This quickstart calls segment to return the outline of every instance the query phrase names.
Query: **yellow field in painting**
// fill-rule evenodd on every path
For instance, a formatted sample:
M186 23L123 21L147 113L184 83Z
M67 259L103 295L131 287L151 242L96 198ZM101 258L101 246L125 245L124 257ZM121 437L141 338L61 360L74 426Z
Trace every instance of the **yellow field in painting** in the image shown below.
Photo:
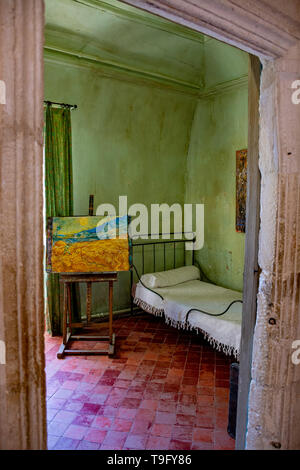
M62 273L85 272L102 272L125 271L129 271L129 262L128 239L108 239L106 240L101 240L85 242L75 242L69 244L63 241L58 241L53 245L52 252L52 272Z

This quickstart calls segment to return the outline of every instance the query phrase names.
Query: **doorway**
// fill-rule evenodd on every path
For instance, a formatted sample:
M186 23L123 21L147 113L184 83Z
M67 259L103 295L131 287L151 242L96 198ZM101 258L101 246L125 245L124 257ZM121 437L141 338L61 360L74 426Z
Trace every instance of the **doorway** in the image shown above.
M7 448L16 445L18 449L20 445L29 448L42 448L45 444L44 433L43 402L42 398L44 394L42 367L43 348L39 347L39 351L37 359L32 366L32 370L36 372L38 377L40 377L39 383L32 381L32 389L29 395L24 396L24 400L17 405L6 398L8 412L11 412L14 408L23 410L21 413L25 420L30 420L32 429L37 430L26 437L20 426L19 433L14 432L14 436ZM290 43L282 42L270 41L265 38L270 33L265 33L260 37L255 33L257 24L249 19L249 13L247 8L246 14L242 15L242 20L249 21L250 27L246 29L248 32L250 28L250 35L245 34L239 29L232 32L230 20L232 13L231 11L226 20L220 18L220 12L208 10L210 14L216 14L215 17L224 25L223 29L219 26L212 27L212 35L218 35L225 40L232 41L253 52L260 53L265 57L276 59L288 54L288 49L297 43L297 39L293 35L289 35ZM32 263L28 271L29 276L19 276L19 280L25 287L31 285L30 291L34 292L37 300L33 306L27 297L23 299L23 304L13 308L9 308L10 311L18 312L18 315L29 314L33 321L32 322L26 322L22 324L23 330L27 332L29 341L34 337L40 339L43 328L43 322L39 322L37 312L42 312L42 286L41 277L42 269L42 233L40 230L39 235L35 240L34 245L34 250L32 258ZM26 185L30 184L31 194L34 187L36 195L41 194L42 188L41 182L42 178L41 166L42 156L42 143L40 137L40 142L33 153L30 158L34 155L34 162L36 165L36 171L31 173L25 173L26 179ZM207 13L199 6L200 14L197 10L193 20L189 20L191 25L196 29L198 28L205 29L208 23L204 23L207 17ZM30 64L31 70L36 78L38 84L42 84L41 77L41 60L42 54L37 57L35 56ZM29 202L32 202L26 206L30 208L31 214L34 214L36 222L41 221L41 203L38 197ZM41 33L42 29L42 15L43 11L42 6L42 2L35 3L35 18L37 30ZM27 252L25 257L19 250L17 255L7 250L7 261L12 266L19 266L19 262L22 256L25 261L28 254ZM33 421L26 410L33 396L39 397L34 403L40 403L40 407L36 407L36 415ZM275 75L281 73L276 70L272 77L280 76L283 93L283 101L288 107L289 98L288 89L288 85L280 75ZM7 186L3 201L13 200L12 194L21 202L23 197L20 193L15 194L14 187ZM16 327L4 328L1 330L7 332L4 339L7 345L11 344L10 339L15 338L18 327L16 324ZM186 13L179 8L177 12L173 12L173 19L176 18L178 22L184 22L189 25ZM40 105L36 103L42 103L42 91L39 96L40 100L28 100L28 95L26 98L22 95L28 111L33 104L38 110ZM19 371L23 366L26 371L31 363L29 355L23 355L22 364L15 364ZM7 61L5 68L4 66L5 74L4 79L8 85L9 83L8 73L12 73L15 65ZM286 239L290 247L294 246L290 240L288 232L285 232L279 237L280 243L276 253L280 252L282 245L282 240ZM291 53L290 79L295 76L295 71L293 67L297 53L297 49L294 49ZM34 37L41 39L37 42L33 42L32 47L27 48L27 52L31 50L34 51L39 50L41 53L42 35ZM10 382L12 375L8 376L2 368L1 373L1 378L2 382L6 383L8 388L12 387ZM9 292L11 285L14 285L14 271L11 275L6 277L6 284L7 292ZM271 232L269 234L271 242L275 240L276 226L276 210ZM291 446L295 445L297 437L293 435L291 430L285 434L290 436L290 442L283 444L286 446ZM157 7L153 7L154 12L167 16L171 16L166 7L164 11ZM13 166L8 166L6 174L12 175L17 179L16 168ZM287 173L284 173L279 186L280 191L283 191L286 183ZM5 11L6 5L1 3L2 13L6 16L8 23L11 18L9 11ZM7 206L11 211L10 213L13 220L14 220L17 205L13 206L9 203ZM7 96L15 96L17 90L7 85ZM35 122L35 126L40 127L38 126L42 121L42 113L41 110L37 113L38 118ZM0 422L3 427L3 434L1 426L1 437L9 434L7 426ZM10 298L6 298L6 306L13 307L15 301ZM7 114L4 115L8 118L2 132L5 132L11 120ZM29 153L21 153L22 159L28 163ZM263 202L266 203L265 210L268 206L272 210L272 204L270 204L270 199L264 199ZM288 14L281 20L287 22L291 21L291 15ZM286 124L283 121L279 120L280 133ZM294 216L291 210L287 215L288 220L292 221ZM17 417L14 421L12 412L10 422L12 423L10 430L17 421ZM268 64L266 64L267 73L271 78L272 72ZM267 293L260 293L267 298L272 298L273 294ZM295 113L295 123L297 119L296 109L291 107L291 114ZM8 36L14 33L14 29L10 32L7 30L2 31ZM28 141L28 146L32 145L33 132ZM20 12L24 19L26 15L26 8ZM292 198L291 188L287 193L287 198ZM281 429L281 426L278 431L281 437L281 433L285 428L284 423ZM146 2L135 2L142 6L147 7ZM273 387L269 388L268 394L275 393ZM275 281L277 278L280 285L278 270L275 274ZM15 111L15 104L10 101L10 104ZM7 320L4 314L2 319L4 324ZM13 366L9 362L7 365L7 370ZM270 424L263 423L267 430ZM284 59L280 62L281 59L278 59L277 64L283 63ZM291 312L294 312L295 307L291 307ZM43 340L38 340L41 347ZM280 22L276 16L276 20L279 26ZM296 173L299 169L295 163ZM255 440L260 443L259 436ZM24 74L22 74L22 84L24 79ZM293 321L296 325L296 320L293 316ZM273 444L267 443L261 445L272 445ZM202 17L202 22L197 19ZM267 20L262 19L262 24ZM263 126L269 126L265 122ZM279 269L283 269L281 263ZM13 57L13 53L11 50L11 57ZM274 123L269 124L271 128ZM274 182L278 183L276 177ZM6 55L1 53L1 57ZM30 169L30 164L26 166ZM275 288L277 283L274 281ZM261 408L258 412L262 413ZM209 27L207 32L211 31ZM279 145L281 153L282 148ZM283 214L283 220L286 220ZM39 86L40 92L42 87ZM29 34L28 38L32 38ZM271 250L274 248L272 244ZM211 7L212 10L216 7ZM269 15L266 12L266 17ZM24 23L24 28L27 28ZM278 105L283 107L283 104ZM292 156L291 161L294 161ZM4 114L6 112L4 107ZM291 136L291 143L293 138ZM277 175L278 171L274 173ZM16 256L18 256L18 262L17 260ZM291 411L291 418L293 414ZM35 273L33 277L32 273ZM277 343L280 345L280 341Z

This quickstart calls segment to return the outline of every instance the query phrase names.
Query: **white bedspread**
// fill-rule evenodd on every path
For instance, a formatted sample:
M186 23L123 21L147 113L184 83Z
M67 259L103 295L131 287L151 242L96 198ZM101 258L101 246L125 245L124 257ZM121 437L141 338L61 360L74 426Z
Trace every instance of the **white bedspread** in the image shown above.
M164 312L163 300L154 292L146 288L139 282L138 282L136 286L134 301L135 304L139 306L145 311L149 313L153 314L157 316L162 316ZM160 289L155 289L156 292Z
M187 323L186 321L187 313L194 308L206 311L214 315L225 311L232 302L238 300L242 300L242 293L197 280L189 281L169 287L152 289L157 293L161 295L163 299L138 283L135 296L135 303L150 313L157 315L165 314L166 322L176 327L195 329L202 332L206 338L213 346L227 354L233 354L237 357L239 355L241 331L242 305L240 302L233 304L224 315L215 317L193 310L189 314Z

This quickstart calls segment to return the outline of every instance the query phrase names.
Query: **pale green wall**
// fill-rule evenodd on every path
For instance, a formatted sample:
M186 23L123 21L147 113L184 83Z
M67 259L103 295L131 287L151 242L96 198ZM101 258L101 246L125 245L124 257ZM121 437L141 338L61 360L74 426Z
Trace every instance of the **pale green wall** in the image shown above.
M89 194L95 194L95 209L99 203L110 203L118 205L118 195L128 195L128 205L138 202L146 204L184 202L184 180L190 130L196 101L188 96L150 86L143 86L101 76L96 70L45 62L45 98L54 101L60 101L78 105L78 110L72 112L73 175L74 179L74 215L87 214ZM116 285L114 302L116 310L124 308L129 304L128 272L120 275L120 281ZM102 304L100 299L104 289L97 289L98 293L95 297L94 311L105 311L106 303Z
M214 39L209 38L204 41L204 49L203 56L205 73L204 78L205 84L205 88L209 89L219 84L227 81L234 80L246 75L248 72L248 54L241 50Z
M208 277L214 282L222 286L242 291L243 284L244 250L245 235L235 231L235 192L236 150L247 148L248 116L248 93L246 85L239 88L235 88L229 92L220 92L210 97L198 100L191 134L188 158L186 181L186 202L193 203L203 203L205 212L205 241L203 249L196 252L196 257ZM213 40L208 40L206 47L206 85L208 89L215 85L247 74L248 60L248 54Z
M46 21L45 30L46 48L68 51L75 54L85 55L106 63L127 68L143 74L150 73L182 82L198 87L203 85L204 73L202 53L203 49L203 35L136 8L131 7L122 2L109 0L101 3L98 9L95 1L93 6L88 7L84 4L73 0L46 0Z
M95 207L102 202L118 203L118 195L128 194L128 203L141 202L148 204L158 202L184 202L184 174L189 134L195 101L188 97L179 94L163 91L156 88L137 85L102 77L91 71L69 67L65 68L51 64L46 64L45 82L47 99L67 101L78 105L78 110L72 112L74 185L74 205L76 214L83 214L88 211L88 194L95 194ZM169 185L170 178L174 184Z

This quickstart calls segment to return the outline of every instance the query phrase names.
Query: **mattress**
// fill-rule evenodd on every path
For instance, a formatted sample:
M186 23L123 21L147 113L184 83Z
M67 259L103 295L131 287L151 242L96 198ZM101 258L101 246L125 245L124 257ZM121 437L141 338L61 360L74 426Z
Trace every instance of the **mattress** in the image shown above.
M146 311L155 315L164 316L167 323L175 327L191 329L202 332L204 336L217 350L221 350L226 354L232 354L238 357L240 348L242 310L242 293L198 280L192 280L173 286L151 289L145 287L139 282L136 287L134 302ZM196 310L202 310L205 314Z

